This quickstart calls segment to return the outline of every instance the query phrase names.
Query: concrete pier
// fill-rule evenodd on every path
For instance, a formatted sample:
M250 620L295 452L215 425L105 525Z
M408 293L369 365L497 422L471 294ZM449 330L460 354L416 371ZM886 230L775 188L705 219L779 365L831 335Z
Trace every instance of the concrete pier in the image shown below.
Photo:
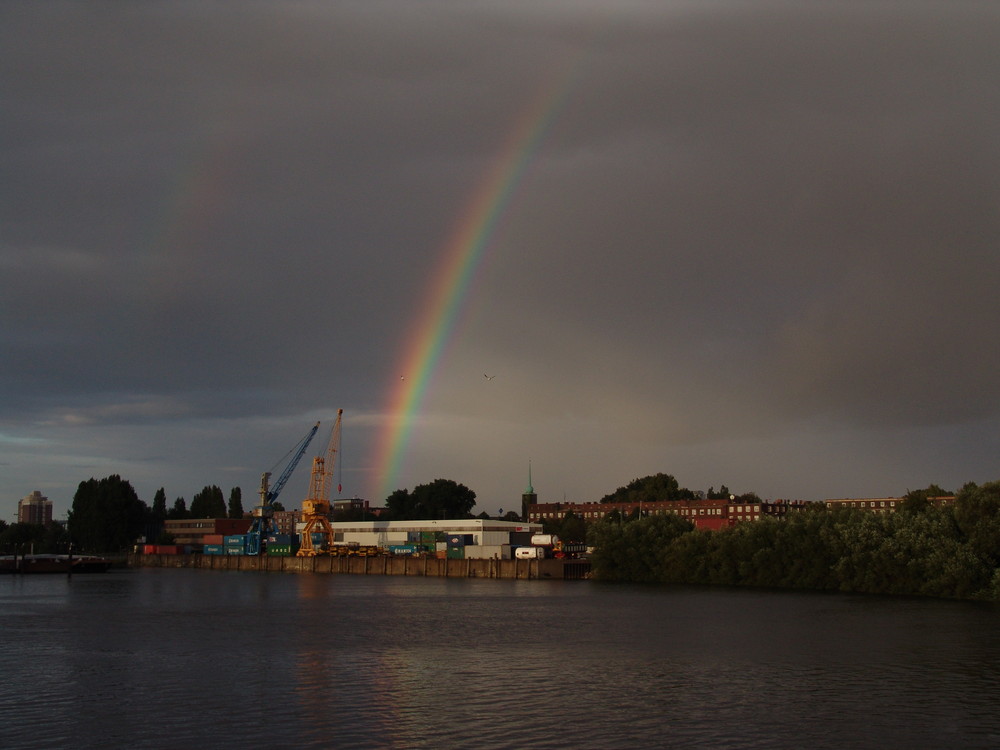
M559 580L582 579L589 577L590 565L586 560L540 559L446 559L430 557L390 556L355 557L349 556L327 556L305 557L184 554L171 555L129 554L128 562L129 567L161 567L194 568L214 570L381 575L540 580Z

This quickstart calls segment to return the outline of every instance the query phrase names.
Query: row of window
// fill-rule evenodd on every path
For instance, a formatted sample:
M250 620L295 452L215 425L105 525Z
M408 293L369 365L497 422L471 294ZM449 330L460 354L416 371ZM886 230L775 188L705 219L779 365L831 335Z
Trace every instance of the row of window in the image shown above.
M896 502L892 500L887 501L881 500L883 501L861 501L839 502L827 502L827 507L840 506L842 507L881 508L889 507L893 508L896 506Z
M653 509L647 512L651 515L675 514L688 517L695 516L725 516L724 508L681 508L679 509ZM569 511L557 511L555 512L529 513L531 519L563 519ZM579 515L586 519L598 519L606 517L611 511L585 511ZM746 506L746 514L752 513L754 517L760 516L760 506Z

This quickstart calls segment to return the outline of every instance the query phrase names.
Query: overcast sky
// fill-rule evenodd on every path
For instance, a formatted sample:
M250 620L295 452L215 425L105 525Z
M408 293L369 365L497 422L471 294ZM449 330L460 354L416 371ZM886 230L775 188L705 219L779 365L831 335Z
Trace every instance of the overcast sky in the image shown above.
M386 428L406 349L455 230L540 94L547 117L483 249L415 419L397 484L408 489L442 477L474 489L480 510L516 509L529 477L541 501L593 501L638 477L665 471L693 490L720 486L773 499L895 496L936 482L948 489L1000 479L1000 5L959 0L882 2L599 0L547 1L92 2L0 4L0 518L14 520L17 500L38 488L64 518L79 482L119 473L150 503L157 488L188 500L205 485L240 486L249 509L263 470L281 471L287 453L317 419L324 423L307 456L322 452L337 408L345 409L340 460L342 495L383 503L377 445ZM280 499L300 508L309 471L307 457Z

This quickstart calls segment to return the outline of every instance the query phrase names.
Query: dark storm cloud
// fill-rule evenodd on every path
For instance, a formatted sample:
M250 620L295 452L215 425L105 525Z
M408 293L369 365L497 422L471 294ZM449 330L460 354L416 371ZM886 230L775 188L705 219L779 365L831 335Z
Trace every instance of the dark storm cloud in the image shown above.
M913 485L993 479L983 446L995 432L1000 355L989 335L1000 317L996 247L1000 238L998 13L979 3L449 3L257 3L234 6L219 3L5 5L0 12L3 120L0 129L0 359L0 437L9 454L0 483L15 498L48 481L67 499L81 471L129 473L152 490L176 477L188 496L208 482L254 483L262 461L313 419L346 407L357 493L373 485L367 455L402 348L441 255L469 200L547 75L569 63L568 85L497 229L426 403L408 485L460 472L492 510L520 491L528 452L551 491L591 500L642 474L667 470L692 487L723 482L773 496L900 492ZM500 373L484 392L482 371Z

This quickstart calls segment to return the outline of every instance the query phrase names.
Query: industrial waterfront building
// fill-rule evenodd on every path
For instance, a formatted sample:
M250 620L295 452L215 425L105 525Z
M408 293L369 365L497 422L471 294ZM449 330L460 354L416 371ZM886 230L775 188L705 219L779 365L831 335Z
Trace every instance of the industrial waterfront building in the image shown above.
M251 522L249 518L234 519L224 518L204 518L200 519L169 519L164 522L164 531L173 537L174 544L182 546L190 545L194 546L205 544L205 537L214 537L237 534L245 534L249 528Z
M355 521L331 523L335 544L377 548L399 551L416 544L435 544L441 552L461 550L463 558L470 559L511 559L513 547L530 545L532 536L542 532L542 524L482 519L393 521Z

